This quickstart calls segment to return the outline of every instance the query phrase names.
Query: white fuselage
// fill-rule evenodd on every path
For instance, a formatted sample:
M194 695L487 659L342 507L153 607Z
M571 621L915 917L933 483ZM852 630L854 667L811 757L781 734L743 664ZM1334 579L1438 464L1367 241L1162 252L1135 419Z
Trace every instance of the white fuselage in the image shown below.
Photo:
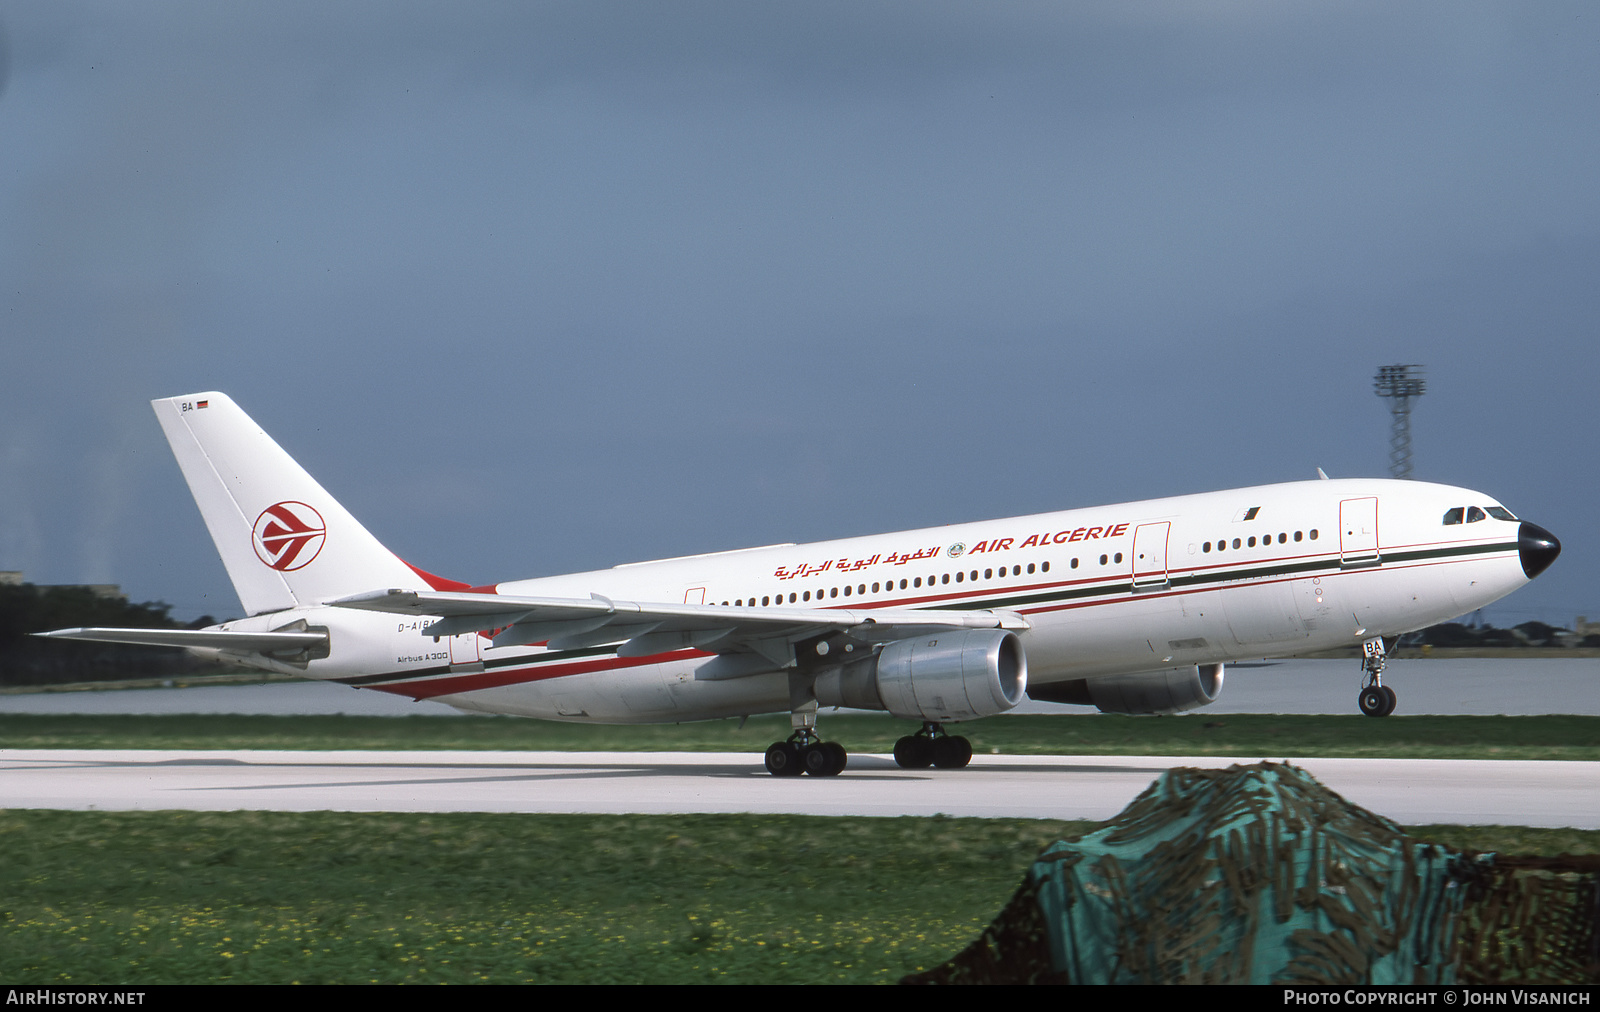
M1225 491L801 545L787 545L621 566L613 569L498 584L485 592L529 597L612 598L739 607L990 609L1023 615L1029 686L1335 648L1419 629L1485 606L1528 582L1518 554L1518 521L1493 518L1446 525L1443 517L1455 507L1498 507L1495 499L1471 490L1419 482L1374 479L1311 481ZM594 722L675 722L790 710L790 682L782 671L717 681L694 677L709 655L688 649L642 657L619 657L615 644L558 651L541 645L494 647L484 632L432 638L423 619L326 607L302 607L229 623L222 628L253 631L280 628L296 619L329 631L330 656L285 670L475 710Z

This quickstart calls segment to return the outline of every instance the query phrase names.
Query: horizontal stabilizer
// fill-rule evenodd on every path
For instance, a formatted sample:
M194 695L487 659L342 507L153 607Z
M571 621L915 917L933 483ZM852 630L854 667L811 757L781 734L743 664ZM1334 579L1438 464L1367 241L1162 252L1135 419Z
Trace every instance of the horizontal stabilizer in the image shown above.
M32 634L42 637L182 648L207 648L224 650L233 653L257 653L270 656L293 654L327 648L328 633L316 631L240 632L216 630L195 630L91 627L63 629Z

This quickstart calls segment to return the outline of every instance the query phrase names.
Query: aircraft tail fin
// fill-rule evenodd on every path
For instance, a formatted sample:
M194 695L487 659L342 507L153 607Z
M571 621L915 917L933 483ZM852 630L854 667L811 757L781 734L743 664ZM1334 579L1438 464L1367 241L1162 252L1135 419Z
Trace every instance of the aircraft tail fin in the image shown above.
M209 392L155 400L152 405L245 610L252 615L320 602L380 588L443 589L389 551L225 394Z

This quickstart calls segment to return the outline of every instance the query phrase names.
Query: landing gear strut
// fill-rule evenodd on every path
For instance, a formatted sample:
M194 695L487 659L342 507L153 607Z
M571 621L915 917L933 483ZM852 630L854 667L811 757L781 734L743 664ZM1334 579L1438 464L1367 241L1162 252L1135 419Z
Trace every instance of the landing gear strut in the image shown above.
M925 768L930 765L940 768L959 768L967 766L972 756L971 742L964 737L946 734L941 724L934 722L925 722L922 730L916 734L902 737L895 743L894 752L896 763L903 768Z
M839 743L821 741L815 730L816 709L814 701L808 709L798 709L792 712L793 733L785 741L772 744L765 752L765 766L773 776L798 776L803 773L815 776L836 776L845 769L848 759L846 751Z
M1358 699L1359 708L1364 715L1371 717L1385 717L1394 712L1397 704L1397 696L1393 689L1380 683L1386 660L1386 649L1382 638L1374 638L1363 643L1363 660L1364 680Z

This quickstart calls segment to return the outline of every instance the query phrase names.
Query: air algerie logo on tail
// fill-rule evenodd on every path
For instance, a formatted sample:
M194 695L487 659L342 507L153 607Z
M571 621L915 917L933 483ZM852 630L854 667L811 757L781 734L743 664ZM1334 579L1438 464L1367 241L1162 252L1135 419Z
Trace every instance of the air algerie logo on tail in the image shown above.
M261 513L253 527L253 544L258 557L271 568L282 571L298 570L311 562L321 550L326 538L325 522L319 513L309 505L295 501L284 501L269 507Z

